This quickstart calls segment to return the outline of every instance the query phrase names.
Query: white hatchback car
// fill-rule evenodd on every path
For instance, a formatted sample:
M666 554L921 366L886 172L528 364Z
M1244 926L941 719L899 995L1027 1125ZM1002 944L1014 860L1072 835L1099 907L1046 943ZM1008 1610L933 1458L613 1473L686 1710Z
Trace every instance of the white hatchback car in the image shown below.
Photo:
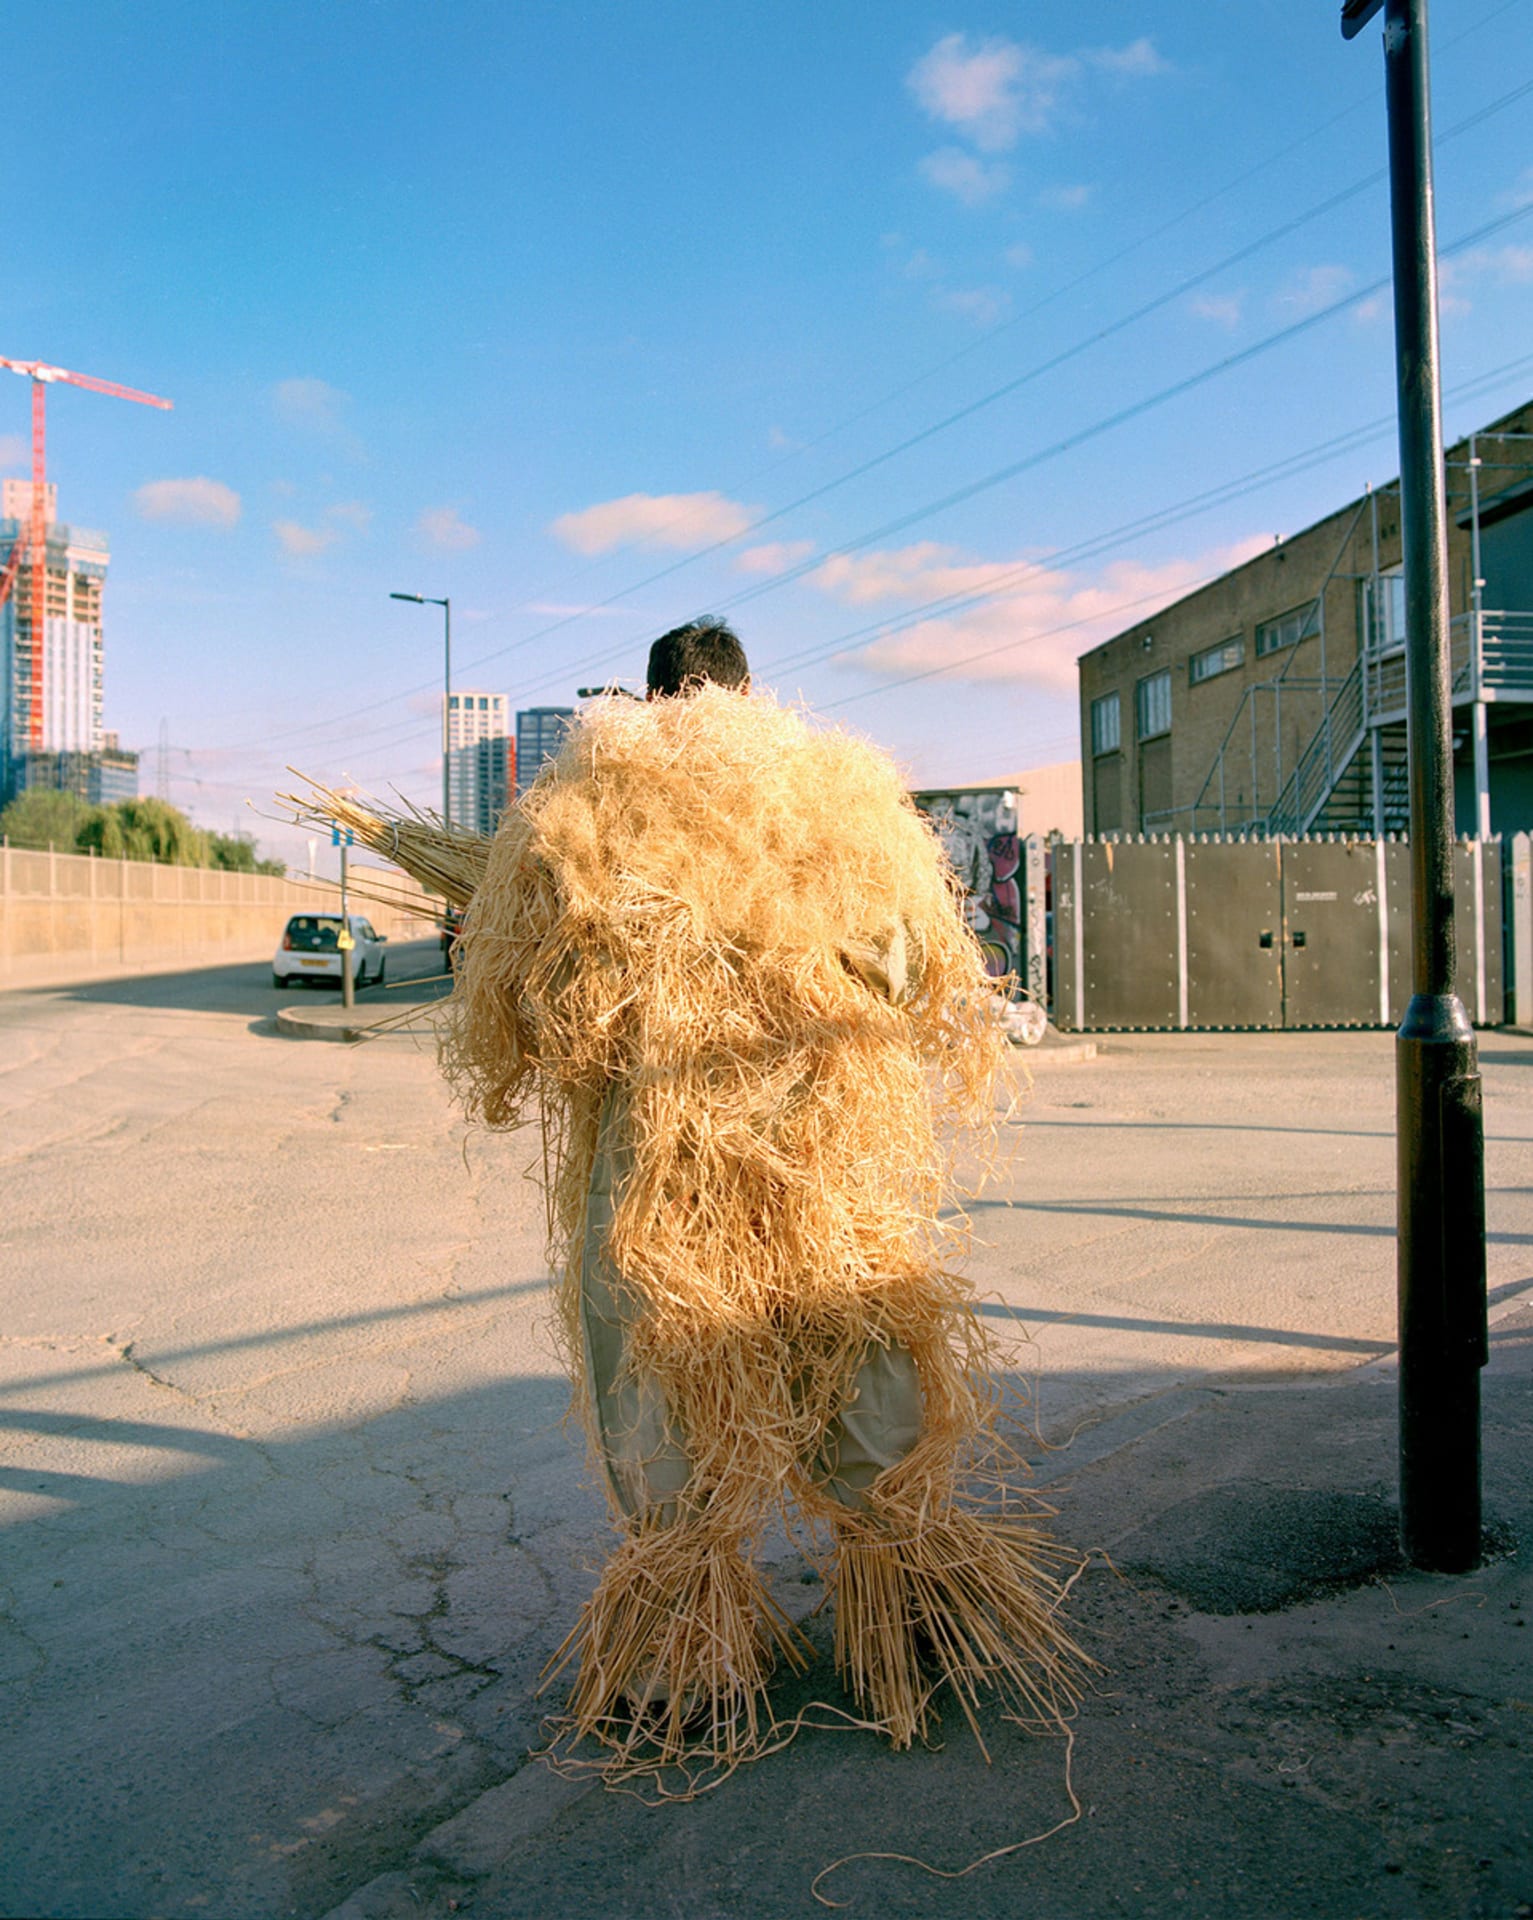
M273 960L273 983L279 990L306 979L341 986L344 955L339 943L343 921L339 914L303 913L290 916ZM386 974L386 958L383 950L387 937L377 933L366 916L348 915L345 922L355 943L352 952L353 984L357 987L382 983Z

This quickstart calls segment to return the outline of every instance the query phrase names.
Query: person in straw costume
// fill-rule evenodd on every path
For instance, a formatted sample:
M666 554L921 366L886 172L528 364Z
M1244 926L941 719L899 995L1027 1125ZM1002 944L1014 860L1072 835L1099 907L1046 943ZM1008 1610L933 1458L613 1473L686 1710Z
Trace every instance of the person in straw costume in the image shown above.
M562 1341L620 1539L553 1669L575 1668L563 1732L600 1742L609 1771L724 1770L782 1737L765 1699L774 1659L802 1666L808 1645L768 1594L749 1552L775 1518L799 1522L833 1599L835 1661L863 1716L900 1747L925 1733L944 1683L970 1720L987 1689L1022 1717L1055 1725L1073 1703L1080 1658L1058 1616L1072 1556L1002 1484L995 1354L954 1267L964 1221L954 1205L954 1123L993 1129L996 1070L1007 1046L981 956L940 848L886 755L751 691L744 649L721 621L700 621L665 634L650 650L647 703L612 697L590 707L496 833L467 906L443 1045L444 1066L471 1115L495 1129L542 1121Z

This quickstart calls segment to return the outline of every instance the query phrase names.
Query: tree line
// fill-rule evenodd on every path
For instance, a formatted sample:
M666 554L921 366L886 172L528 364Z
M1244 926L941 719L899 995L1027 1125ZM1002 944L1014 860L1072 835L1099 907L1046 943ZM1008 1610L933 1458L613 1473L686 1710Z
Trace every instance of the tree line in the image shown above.
M282 861L257 858L257 843L250 836L222 834L195 826L179 809L153 796L94 806L71 792L33 788L17 796L0 813L0 834L15 847L77 853L282 877L287 869Z

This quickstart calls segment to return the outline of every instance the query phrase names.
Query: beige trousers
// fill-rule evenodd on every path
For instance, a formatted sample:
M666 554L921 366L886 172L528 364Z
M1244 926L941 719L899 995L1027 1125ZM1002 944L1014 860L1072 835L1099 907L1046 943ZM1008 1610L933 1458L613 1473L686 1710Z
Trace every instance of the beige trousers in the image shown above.
M579 1306L587 1381L597 1437L612 1494L623 1514L665 1526L673 1523L692 1472L684 1441L656 1378L631 1364L628 1336L639 1306L606 1251L617 1204L631 1167L626 1098L615 1089L603 1105L581 1245ZM847 1403L830 1423L807 1469L821 1490L849 1509L865 1510L869 1490L881 1472L904 1458L916 1444L922 1428L921 1390L915 1362L903 1346L871 1344L854 1378Z

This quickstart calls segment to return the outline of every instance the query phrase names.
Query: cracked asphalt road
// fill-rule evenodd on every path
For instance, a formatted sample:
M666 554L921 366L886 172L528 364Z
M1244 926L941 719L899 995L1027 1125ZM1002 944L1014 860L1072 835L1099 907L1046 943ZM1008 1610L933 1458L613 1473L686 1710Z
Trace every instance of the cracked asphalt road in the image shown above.
M541 1196L526 1172L538 1142L468 1133L453 1113L426 1041L317 1046L276 1037L268 970L253 966L0 996L0 1075L5 1203L0 1229L0 1672L0 1912L60 1915L318 1915L404 1866L439 1824L517 1775L538 1739L540 1667L569 1627L608 1543L600 1502L562 1419L568 1397L548 1337ZM1087 1527L1093 1462L1214 1385L1343 1380L1389 1352L1393 1335L1391 1037L1341 1036L1123 1036L1100 1061L1040 1071L1011 1163L977 1208L973 1274L986 1311L1032 1335L1041 1431L1055 1445L1040 1478L1079 1477ZM1486 1036L1492 1298L1510 1300L1530 1285L1533 1042ZM702 1807L664 1829L600 1795L577 1815L593 1845L709 1846ZM758 1767L762 1847L778 1813L815 1803L818 1742ZM889 1774L876 1743L836 1736L837 1771L872 1814ZM817 1599L785 1545L774 1570L800 1615ZM437 964L425 946L390 956L395 978ZM558 1842L548 1842L532 1881L556 1897ZM965 1804L988 1791L954 1749ZM1162 1629L1164 1662L1205 1657ZM1290 1688L1285 1711L1298 1722L1312 1708ZM538 1911L511 1892L497 1912Z
M541 1199L523 1174L530 1143L465 1135L439 1086L429 1044L401 1038L363 1048L293 1044L259 1030L280 1000L263 969L243 967L0 999L0 1099L5 1113L4 1334L0 1342L0 1744L25 1764L5 1769L0 1911L62 1914L322 1912L398 1846L519 1765L537 1726L536 1671L584 1591L596 1504L579 1498L576 1456L560 1424L567 1396L539 1327L544 1287Z

